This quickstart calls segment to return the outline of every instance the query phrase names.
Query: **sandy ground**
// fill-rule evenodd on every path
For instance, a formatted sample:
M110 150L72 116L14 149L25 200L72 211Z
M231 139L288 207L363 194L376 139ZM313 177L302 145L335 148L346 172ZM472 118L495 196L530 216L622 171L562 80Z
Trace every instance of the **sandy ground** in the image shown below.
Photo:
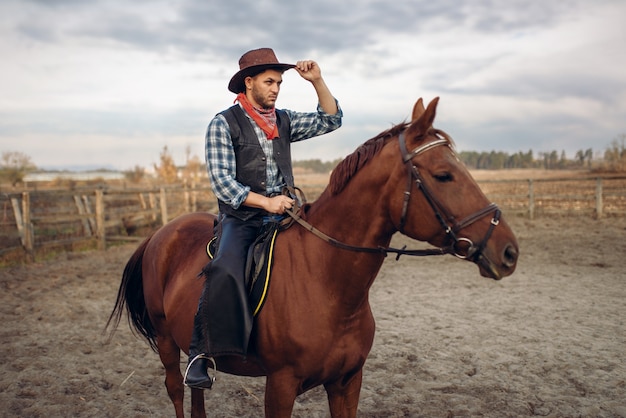
M387 259L370 293L377 324L376 342L365 366L359 417L626 417L626 218L599 220L571 218L527 220L520 218L509 220L520 241L521 257L516 274L499 282L481 278L475 266L449 257ZM0 270L2 337L0 341L0 417L171 417L173 410L163 384L164 374L157 356L123 324L108 345L102 331L114 301L123 267L135 247L134 243L99 252L75 253L47 262ZM264 380L219 374L215 389L205 394L210 417L262 417ZM294 417L329 417L324 391L319 387L297 398ZM406 240L398 237L395 245Z

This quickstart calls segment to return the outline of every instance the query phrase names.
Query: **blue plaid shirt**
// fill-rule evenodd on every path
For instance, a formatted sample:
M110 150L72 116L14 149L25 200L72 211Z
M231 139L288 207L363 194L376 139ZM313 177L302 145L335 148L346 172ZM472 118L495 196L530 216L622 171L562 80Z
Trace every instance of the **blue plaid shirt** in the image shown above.
M208 127L205 140L205 154L208 172L213 192L219 200L237 209L247 197L251 187L239 183L236 179L236 160L228 123L222 115L218 114L213 118ZM296 142L334 131L341 126L343 114L337 103L338 111L335 115L326 114L318 103L317 112L306 113L284 110L288 114L290 121L291 135L290 142ZM282 191L284 180L273 157L273 143L245 111L244 112L250 120L264 152L267 157L266 182L268 194Z

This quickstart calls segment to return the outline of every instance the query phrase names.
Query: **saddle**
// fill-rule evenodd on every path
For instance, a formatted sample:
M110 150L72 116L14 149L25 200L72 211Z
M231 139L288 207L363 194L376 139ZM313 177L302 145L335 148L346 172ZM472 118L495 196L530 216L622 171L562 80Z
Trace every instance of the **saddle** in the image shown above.
M248 289L248 301L254 317L259 313L265 301L269 287L275 239L279 231L283 228L280 223L271 222L264 225L263 229L248 251L245 267L246 288ZM217 250L217 237L213 237L207 245L207 254L212 259Z
M253 316L256 316L260 311L266 299L267 293L269 288L275 240L279 232L288 229L294 222L294 217L288 217L280 222L269 222L264 225L261 232L250 247L248 251L245 267L245 273L246 287L248 291L248 300ZM284 187L282 193L290 196L295 199L297 208L302 208L306 207L306 198L302 190L296 187ZM217 246L219 241L217 235L211 239L207 245L207 254L212 260L217 251Z

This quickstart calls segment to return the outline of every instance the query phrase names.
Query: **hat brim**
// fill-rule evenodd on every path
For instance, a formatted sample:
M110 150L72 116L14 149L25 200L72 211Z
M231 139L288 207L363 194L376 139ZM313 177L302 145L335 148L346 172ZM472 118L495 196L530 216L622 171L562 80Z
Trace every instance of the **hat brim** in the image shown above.
M270 64L263 64L250 66L243 69L236 73L231 79L228 85L228 90L236 94L245 91L244 82L245 78L253 74L257 74L264 71L268 69L275 69L283 72L296 66L294 64L276 63Z

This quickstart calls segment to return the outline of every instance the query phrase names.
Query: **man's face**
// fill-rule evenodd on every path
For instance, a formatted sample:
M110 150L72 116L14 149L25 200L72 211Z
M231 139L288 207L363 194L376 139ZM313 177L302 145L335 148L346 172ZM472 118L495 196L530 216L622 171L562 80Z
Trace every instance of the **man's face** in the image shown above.
M255 107L259 108L270 109L274 107L276 102L282 81L282 72L273 69L269 69L253 77L247 77L245 81L248 94L247 93L248 98Z

